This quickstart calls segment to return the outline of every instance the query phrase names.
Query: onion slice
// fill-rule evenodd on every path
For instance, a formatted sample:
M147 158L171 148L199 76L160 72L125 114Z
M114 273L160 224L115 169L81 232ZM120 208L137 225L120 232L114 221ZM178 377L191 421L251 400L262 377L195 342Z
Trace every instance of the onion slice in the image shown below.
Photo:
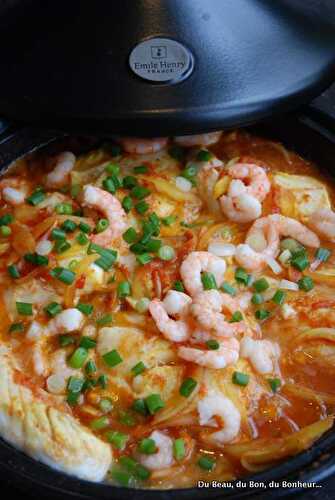
M232 244L226 243L210 243L208 247L208 252L209 252L219 257L227 257L235 255L236 251L236 246Z

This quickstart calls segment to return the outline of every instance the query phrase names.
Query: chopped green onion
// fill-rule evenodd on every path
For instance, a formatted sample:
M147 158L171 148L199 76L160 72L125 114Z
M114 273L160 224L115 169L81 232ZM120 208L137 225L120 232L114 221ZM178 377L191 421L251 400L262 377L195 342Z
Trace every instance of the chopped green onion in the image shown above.
M9 333L20 333L24 331L24 324L22 322L18 322L16 323L12 323L10 327L9 328Z
M85 370L88 375L95 373L97 370L97 368L95 362L93 360L89 360L86 364L85 366Z
M104 231L108 228L109 224L109 223L108 219L102 218L97 223L95 228L96 232L96 233L100 233Z
M52 302L45 306L44 309L45 313L49 315L51 317L53 317L60 313L62 310L62 305L56 302Z
M80 222L78 228L79 226L79 229L83 232L87 234L90 234L92 230L91 226L90 225L83 222Z
M177 145L172 145L168 150L168 154L174 159L178 161L183 161L183 160L185 156L185 151L181 146Z
M123 456L119 458L119 463L124 467L130 472L134 474L138 479L145 480L149 478L150 476L150 471L130 457L126 456Z
M134 170L134 174L138 175L139 174L144 174L148 173L148 167L144 165L142 165L134 167L133 172Z
M307 292L313 289L314 287L314 282L312 278L307 276L305 276L299 280L298 283L299 289Z
M75 406L78 402L78 398L79 400L80 393L78 393L68 392L66 400L67 402L70 406Z
M287 249L286 249L279 255L278 260L284 265L286 265L290 260L292 256L292 253Z
M152 260L152 256L148 253L142 253L144 254L137 255L136 258L137 262L142 265L145 265L151 262Z
M138 447L138 451L141 453L149 455L149 454L153 454L157 452L157 448L156 444L154 440L150 438L143 438L139 443Z
M92 314L94 307L93 305L89 304L81 303L79 302L76 307L79 311L88 316L88 315Z
M166 226L170 226L171 225L176 221L177 217L173 215L171 215L161 218L162 223Z
M117 466L113 466L110 472L111 479L116 483L124 487L130 487L134 484L135 479L133 475Z
M57 213L61 215L70 215L73 213L72 204L68 203L58 203L55 208Z
M129 412L123 411L121 411L119 415L119 422L126 426L131 427L135 426L136 424L136 420L133 415L132 416Z
M254 288L256 292L260 293L268 289L270 285L269 285L268 281L264 278L260 278L262 279L256 280L253 284L253 288Z
M256 305L258 305L264 302L264 300L263 296L259 293L256 293L252 295L251 302Z
M113 258L107 257L99 257L98 259L94 261L94 263L105 271L109 271L113 265L115 261L115 259Z
M142 314L143 313L147 312L149 307L150 301L148 298L144 297L143 297L136 302L135 307L136 311Z
M149 208L149 205L143 200L135 205L135 208L138 213L142 215L146 213Z
M50 273L54 278L56 278L61 281L65 284L70 285L72 284L76 277L75 273L71 271L68 269L60 267L58 267L53 269Z
M164 245L160 247L157 253L158 257L162 260L167 261L171 260L175 258L175 251L172 247L167 245Z
M113 321L113 318L112 314L106 314L96 320L96 323L100 326L108 325L109 324Z
M272 300L275 304L280 305L281 305L284 303L286 294L285 293L283 290L277 290L272 298Z
M287 239L283 239L280 243L280 246L281 250L288 250L292 253L290 254L294 254L303 250L304 250L304 247L300 243L295 240L291 238L285 238Z
M150 414L153 415L158 411L163 408L164 408L165 405L161 398L159 394L151 394L145 398L145 403Z
M42 202L45 198L46 197L45 194L42 189L37 189L37 190L33 192L30 196L26 198L26 201L31 205L35 206Z
M126 213L128 213L131 209L133 206L133 202L130 196L125 196L122 201L122 206Z
M131 286L129 282L127 281L123 281L119 283L117 289L117 294L119 298L124 298L130 295L131 295Z
M112 163L109 163L105 168L106 173L113 175L117 175L116 176L120 174L120 166L116 164Z
M82 245L82 246L87 244L89 240L87 236L84 232L79 232L77 236L76 235L76 240L78 244Z
M184 286L182 282L183 281L178 280L176 281L175 281L172 288L177 291L182 292L186 291L185 290Z
M104 189L110 193L113 194L116 192L116 187L115 185L112 177L107 177L107 178L103 180L102 184Z
M175 459L179 461L186 457L186 450L185 443L184 439L180 438L173 440L173 454Z
M160 227L160 220L158 216L155 212L154 212L149 215L148 219L151 226L151 232L153 236L157 236L159 235Z
M75 343L75 339L73 336L69 335L59 335L58 338L59 345L62 347L65 347L71 344Z
M138 185L138 180L133 176L125 176L123 180L123 187L127 189L131 189Z
M69 359L68 363L70 367L75 368L73 369L78 369L82 367L87 359L88 355L88 350L82 347L78 347L73 353Z
M12 229L8 226L7 225L3 225L1 226L0 227L0 232L2 236L7 237L12 233Z
M130 227L124 232L122 236L124 240L125 241L129 244L131 244L135 242L137 240L138 236L136 230L132 227Z
M203 286L205 290L217 289L218 288L214 274L207 272L203 272L201 276L201 279Z
M281 380L278 378L274 378L272 379L268 379L268 382L271 388L272 392L277 392L281 385Z
M108 382L108 378L107 376L103 374L104 375L100 375L97 380L97 384L103 389L106 389Z
M64 253L66 251L71 247L70 243L65 240L61 239L57 239L55 243L54 248L55 252L58 254Z
M107 261L110 261L111 266L116 261L117 257L117 251L108 249L94 243L90 243L88 247L87 252L88 254L97 253Z
M305 253L298 253L294 255L293 256L291 260L291 265L300 271L304 271L309 265L309 262L307 257Z
M11 278L16 279L20 278L20 273L16 265L12 264L7 267L8 274L9 274Z
M24 259L28 262L38 266L47 265L48 265L49 260L47 256L43 256L36 253L29 253L24 255Z
M212 157L213 156L211 152L207 150L201 150L197 153L196 160L199 161L204 162L208 162Z
M8 224L12 223L14 219L13 215L9 214L4 214L4 215L0 217L0 226L8 225Z
M75 393L81 392L83 387L84 381L82 378L79 378L74 376L70 376L67 386L68 391Z
M206 343L207 348L211 350L218 350L220 346L219 342L217 340L213 339L209 339Z
M106 364L110 367L114 367L121 363L123 360L122 358L116 349L113 349L102 356L103 359Z
M331 254L331 252L329 249L323 248L319 247L321 248L318 248L315 254L315 258L319 261L322 262L326 262L329 258Z
M226 282L225 282L221 285L221 289L225 292L232 296L235 296L237 292L236 288L233 287L233 286Z
M105 413L109 413L113 408L113 404L111 400L107 398L106 398L99 400L99 407L101 411Z
M242 267L238 267L235 272L235 280L239 283L241 283L247 286L250 278L248 277L250 276Z
M215 466L215 459L210 457L205 456L201 456L198 461L198 465L203 469L208 471L212 471Z
M73 232L76 230L77 226L77 224L73 221L69 219L66 219L61 226L61 229L66 232Z
M101 430L109 426L109 418L106 416L102 416L91 421L90 424L90 428L93 430Z
M230 320L230 323L239 322L243 320L243 316L241 312L239 311L235 311L237 312L234 312Z
M132 405L132 409L138 413L145 416L148 414L148 409L147 407L144 399L135 399Z
M143 244L138 242L139 243L135 243L130 246L130 251L136 254L140 254L145 253L146 249L147 249L145 244L144 246Z
M83 336L80 341L79 346L84 348L88 350L96 347L97 343L96 340L93 339L87 336Z
M234 372L232 376L232 382L237 385L243 386L247 386L249 382L249 375L241 372L235 371Z
M255 312L255 317L260 320L264 320L268 318L270 316L270 312L268 310L262 309L260 309Z
M134 187L133 187L131 191L131 195L135 198L141 200L147 197L151 194L151 191L147 188L143 186L138 185Z
M189 397L196 387L197 385L197 381L190 377L187 377L182 383L179 390L180 395L184 396L185 397Z
M191 181L193 180L196 175L198 170L196 166L194 165L188 165L185 169L181 171L180 176L181 176Z
M68 267L71 271L75 272L78 266L79 262L77 259L73 259L69 262Z
M116 449L122 450L124 449L130 437L126 434L122 433L118 431L109 431L107 432L106 432L105 436L108 442L112 444Z
M18 302L16 302L16 309L18 314L28 316L33 314L33 312L32 303Z
M151 252L156 253L160 249L162 245L162 241L159 239L155 239L151 238L146 244L146 248L148 252Z
M136 376L142 373L146 368L145 364L141 361L132 367L131 372L132 372L134 376Z
M53 228L55 229L52 229L50 236L52 240L65 240L66 238L66 233L62 230L58 228Z

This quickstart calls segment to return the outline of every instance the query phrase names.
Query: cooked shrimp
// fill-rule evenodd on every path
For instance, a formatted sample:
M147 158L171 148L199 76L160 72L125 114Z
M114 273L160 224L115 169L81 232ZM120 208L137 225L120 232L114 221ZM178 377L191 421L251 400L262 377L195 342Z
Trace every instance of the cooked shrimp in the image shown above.
M223 337L231 337L245 330L245 325L243 321L232 323L226 321L221 309L226 309L232 313L240 309L240 305L238 301L227 294L220 292L217 290L208 290L199 293L194 299L191 308L192 313L201 326L207 330L213 330L216 336Z
M149 437L151 439L155 442L157 449L155 453L149 455L143 454L138 454L137 457L140 463L144 466L151 470L158 470L163 469L169 467L173 464L174 460L173 455L173 440L167 435L160 431L153 431Z
M47 330L49 334L53 335L61 333L69 333L80 329L84 322L84 316L78 309L74 308L70 308L64 310L57 315L49 322L47 326Z
M55 165L53 170L47 174L45 182L45 186L52 188L57 188L66 185L70 173L74 167L76 159L75 155L71 152L66 152L61 153L57 156Z
M192 302L192 300L187 294L173 290L169 290L165 297L164 296L163 303L164 307L167 314L172 316L179 315L183 315L189 310L189 306Z
M210 434L209 438L212 443L216 445L224 445L224 444L232 441L238 434L240 430L241 416L238 410L231 400L225 397L220 393L212 391L198 402L199 421L200 425L213 425L214 417L219 417L220 421L223 420L223 429L219 431Z
M185 287L192 297L203 290L203 286L201 276L201 272L208 272L214 275L218 288L223 284L226 268L226 264L223 259L205 251L196 251L190 253L184 260L180 268L180 273Z
M151 139L130 137L121 137L116 139L122 146L124 150L128 153L133 154L138 154L140 155L145 154L156 153L160 151L166 147L168 142L168 138L164 137L155 138Z
M265 198L268 193L269 193L271 186L269 179L266 173L265 169L257 165L250 163L236 163L229 168L228 172L230 176L234 179L242 180L246 188L246 193L251 196L258 199L261 203Z
M222 135L222 131L216 131L218 132L213 132L205 134L190 135L184 136L180 136L174 137L174 141L178 144L184 147L202 146L206 146L217 143Z
M240 356L249 359L255 370L260 373L272 373L275 368L275 363L278 359L280 355L280 349L278 344L267 340L255 340L250 337L246 337L242 339L240 346Z
M127 226L126 219L126 214L119 201L117 198L108 192L92 185L85 185L83 192L83 204L100 211L104 213L109 222L109 225L105 231L99 234L94 236L92 240L99 245L106 246L110 245L113 240L117 238L123 233Z
M323 208L325 209L320 209L313 213L310 217L308 221L308 225L318 234L323 238L335 243L335 212L329 209Z
M220 340L220 348L212 352L200 349L182 346L178 348L178 356L183 359L189 362L192 362L198 365L214 369L220 369L232 364L236 363L239 357L239 344L238 340L234 338Z
M5 201L11 205L19 205L25 202L26 197L28 193L28 187L26 182L22 179L15 177L10 177L0 181L0 189L2 193L2 196Z
M247 223L252 221L256 219L260 216L262 212L262 208L261 204L257 198L246 193L233 197L227 196L225 195L221 196L220 201L222 211L226 217L230 220L234 222L241 223Z
M280 236L288 236L294 238L304 245L316 248L320 245L319 239L316 234L309 230L305 225L294 219L277 214L273 214L256 220L248 232L245 244L242 244L237 247L235 257L238 263L249 270L258 271L265 267L269 259L274 259L279 251Z
M163 303L159 299L155 299L150 302L149 309L151 315L154 320L156 325L158 329L164 336L164 337L173 342L182 342L188 339L190 334L190 330L187 323L182 320L176 320L169 318Z

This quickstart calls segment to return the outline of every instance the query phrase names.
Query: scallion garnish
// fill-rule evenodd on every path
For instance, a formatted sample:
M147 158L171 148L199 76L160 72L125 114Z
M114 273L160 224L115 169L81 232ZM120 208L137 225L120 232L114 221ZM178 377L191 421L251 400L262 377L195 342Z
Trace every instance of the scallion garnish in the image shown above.
M197 381L190 377L187 377L182 383L179 390L180 395L184 396L185 397L189 397L192 392L193 392L197 385Z
M234 372L232 376L232 382L237 385L244 386L248 385L249 381L249 375L241 372L235 371Z
M102 356L103 359L106 364L110 367L114 367L121 363L123 360L122 358L116 349L112 349L114 350L108 352Z

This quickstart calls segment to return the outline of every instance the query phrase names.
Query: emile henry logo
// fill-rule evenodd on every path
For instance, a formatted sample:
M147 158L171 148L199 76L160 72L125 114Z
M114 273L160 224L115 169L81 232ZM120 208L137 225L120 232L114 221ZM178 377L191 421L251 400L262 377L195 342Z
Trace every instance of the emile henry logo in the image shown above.
M193 57L189 50L181 43L171 39L157 37L155 38L143 41L134 47L129 56L129 64L132 71L143 79L159 82L167 82L176 83L182 81L192 73L193 69Z
M145 71L152 74L155 73L173 73L177 71L183 70L186 64L184 60L177 60L169 61L168 46L162 46L150 45L150 51L152 60L148 60L147 62L134 61L133 65L135 70ZM175 54L172 58L175 59Z

